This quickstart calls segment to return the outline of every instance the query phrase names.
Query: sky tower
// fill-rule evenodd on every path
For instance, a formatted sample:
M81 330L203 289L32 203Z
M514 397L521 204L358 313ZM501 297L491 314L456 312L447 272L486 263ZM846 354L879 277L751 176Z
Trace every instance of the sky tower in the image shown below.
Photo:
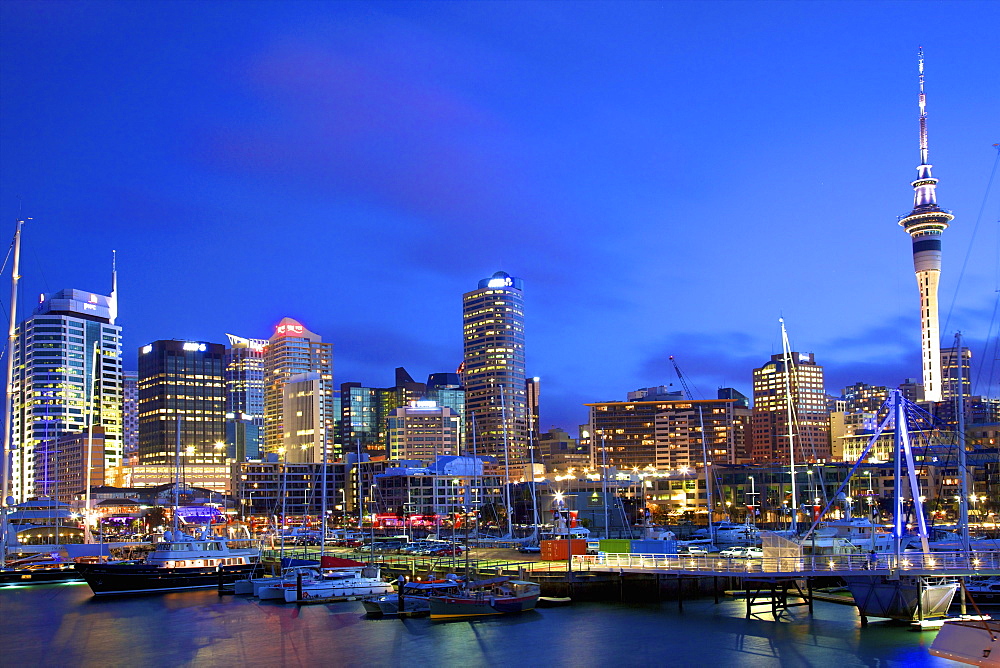
M919 86L919 125L920 163L917 168L918 176L912 183L915 192L913 210L899 222L912 239L913 262L920 295L921 311L921 358L924 393L924 401L941 401L942 385L938 307L938 287L941 263L941 236L954 216L937 205L936 188L938 180L932 177L930 164L928 160L928 144L926 122L926 103L924 87L924 59L921 47L918 60Z

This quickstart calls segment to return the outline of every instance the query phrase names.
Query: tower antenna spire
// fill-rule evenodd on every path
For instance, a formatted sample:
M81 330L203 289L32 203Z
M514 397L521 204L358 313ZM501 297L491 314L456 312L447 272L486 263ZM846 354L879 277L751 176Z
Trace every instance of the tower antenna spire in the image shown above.
M917 178L911 184L914 190L914 205L912 211L898 222L911 237L914 267L920 296L921 330L921 361L925 401L936 402L942 399L942 378L938 305L938 287L941 269L942 244L941 239L943 231L947 229L954 216L949 212L940 208L937 203L936 188L938 180L932 176L932 166L929 162L926 122L926 105L923 50L920 46L918 53L920 152L920 163L917 167Z
M114 325L118 314L117 280L116 251L112 250L112 286L109 301L109 316L110 324Z
M918 98L919 112L919 127L920 155L921 165L928 165L928 151L927 120L925 86L924 63L924 55L922 46L918 48L918 70L919 92Z

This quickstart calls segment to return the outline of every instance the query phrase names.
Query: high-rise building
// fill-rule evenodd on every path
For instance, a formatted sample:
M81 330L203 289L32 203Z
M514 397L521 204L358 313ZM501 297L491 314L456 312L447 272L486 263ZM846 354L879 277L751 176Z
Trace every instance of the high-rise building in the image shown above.
M790 352L789 356L790 364L787 370L783 354L772 355L770 361L760 368L753 370L753 395L751 453L754 463L790 463L789 433L794 443L795 462L820 462L830 460L830 432L829 415L824 387L823 367L816 364L813 353ZM791 426L789 422L788 396L791 392Z
M427 390L425 398L430 401L435 401L438 405L450 408L459 418L461 426L459 432L459 445L460 451L463 455L467 455L466 426L466 393L459 373L440 372L429 375L426 384Z
M320 373L312 372L290 376L283 385L283 435L282 446L286 461L290 463L322 463L325 457L329 462L334 443L333 430L327 431L324 427L323 418L334 413L327 404L333 400L333 395L326 390L329 384L325 383Z
M386 447L381 437L381 392L379 388L365 387L358 382L341 383L340 395L341 417L339 423L340 433L339 440L344 452L359 453L366 453L371 456L386 456Z
M136 371L123 371L123 409L122 413L123 429L123 440L124 464L138 464L138 375Z
M227 334L229 345L226 351L224 372L227 392L226 419L226 440L229 458L239 460L259 457L264 424L264 396L265 378L264 359L268 341L260 339L253 339Z
M951 213L941 209L937 204L936 193L937 179L932 177L928 154L926 101L924 89L924 65L922 48L919 57L919 92L918 96L919 114L919 137L920 163L917 168L918 176L911 184L915 191L913 210L898 222L911 237L914 267L918 286L921 310L921 355L924 401L937 402L942 400L942 384L940 360L940 341L938 303L938 288L941 266L941 235L955 217Z
M269 339L264 358L265 377L264 398L264 453L280 453L284 446L285 432L285 400L284 385L293 376L312 373L319 374L319 390L322 395L320 423L323 433L313 435L320 442L327 438L328 455L332 460L340 455L334 436L337 418L335 396L333 388L333 344L323 342L320 336L308 330L296 320L286 317L279 322L272 337Z
M225 442L225 384L223 371L225 348L222 344L179 340L158 340L140 348L138 359L139 393L139 461L141 465L173 465L179 445L183 465L225 464L227 457Z
M461 421L458 415L448 407L438 406L435 402L426 400L412 400L407 405L395 408L386 419L389 436L389 459L394 460L403 459L407 460L434 461L440 456L459 456L459 450Z
M110 297L69 288L43 297L33 315L21 323L16 334L13 375L11 383L13 393L11 426L12 468L11 493L19 503L33 496L57 495L58 473L63 467L58 461L58 439L64 435L86 432L90 425L104 428L101 468L106 471L121 465L123 458L121 327L115 324L117 298L113 287Z
M476 438L478 455L495 456L505 475L516 476L526 461L529 418L526 392L523 281L500 271L479 282L477 289L463 295L463 332L464 336L462 376L466 391L467 441Z
M840 396L844 399L843 412L848 413L864 412L873 414L877 413L889 397L889 389L884 386L874 386L862 382L858 382L843 389Z

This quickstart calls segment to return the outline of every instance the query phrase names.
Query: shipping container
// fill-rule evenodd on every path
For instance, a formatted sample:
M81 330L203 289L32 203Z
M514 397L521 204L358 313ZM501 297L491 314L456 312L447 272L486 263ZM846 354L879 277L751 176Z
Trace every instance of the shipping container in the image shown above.
M545 561L563 561L568 559L570 554L577 555L586 555L587 541L582 539L553 539L540 541L541 551L541 558Z
M634 540L630 542L631 554L677 554L677 540L664 540L646 539L644 540Z
M619 553L621 554L630 553L631 541L627 539L602 539L600 542L600 551L607 553Z

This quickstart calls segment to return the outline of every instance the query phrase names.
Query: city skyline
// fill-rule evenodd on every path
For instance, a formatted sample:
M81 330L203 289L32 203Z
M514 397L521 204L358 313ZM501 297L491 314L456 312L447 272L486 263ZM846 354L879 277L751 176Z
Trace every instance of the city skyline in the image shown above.
M69 288L108 292L112 250L117 248L124 368L134 370L139 346L169 338L222 342L228 330L265 338L281 317L293 317L334 344L335 381L387 387L397 365L421 374L455 370L462 357L460 296L472 282L500 270L524 279L526 373L541 378L541 428L574 429L587 418L583 403L623 399L630 389L676 382L666 356L673 354L705 399L727 385L749 394L752 369L780 349L777 319L785 317L795 350L815 353L832 393L857 381L893 386L920 375L920 326L909 244L896 222L911 208L913 168L918 162L916 47L925 47L932 160L941 203L955 214L945 244L940 300L942 347L962 328L977 380L996 295L997 195L983 201L995 153L998 64L989 52L994 3L892 3L787 5L703 3L619 4L255 4L238 12L225 3L199 3L196 9L145 3L7 3L1 7L3 104L0 207L9 222L25 216L22 321L34 306L31 295ZM972 386L973 394L997 395L994 387Z

